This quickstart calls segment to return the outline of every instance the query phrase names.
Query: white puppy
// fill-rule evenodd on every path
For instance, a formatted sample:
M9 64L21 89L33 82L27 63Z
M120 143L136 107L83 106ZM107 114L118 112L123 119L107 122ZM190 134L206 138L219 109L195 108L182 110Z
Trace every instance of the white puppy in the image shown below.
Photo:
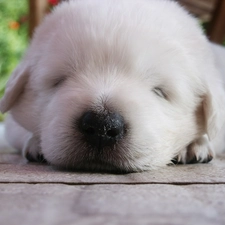
M213 139L221 128L225 119L224 105L225 101L225 95L219 73L216 68L211 50L211 46L202 33L196 21L175 2L163 0L76 0L63 3L57 7L52 14L48 16L37 30L25 57L13 73L7 85L5 94L0 103L0 109L3 113L9 111L11 116L7 120L7 137L12 146L22 150L24 155L31 161L39 161L44 159L51 164L60 167L87 170L122 171L140 171L157 168L169 164L174 157L180 163L207 162L213 158L213 150L208 138Z

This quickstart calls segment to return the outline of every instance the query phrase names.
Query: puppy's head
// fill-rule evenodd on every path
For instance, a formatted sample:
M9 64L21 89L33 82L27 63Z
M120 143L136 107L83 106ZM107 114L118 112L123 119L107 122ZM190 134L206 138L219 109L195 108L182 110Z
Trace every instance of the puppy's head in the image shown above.
M165 1L154 1L150 3L143 1L122 1L119 5L112 1L105 1L100 9L100 2L96 1L76 1L63 4L52 13L36 31L35 36L25 57L12 75L7 85L5 94L0 103L0 108L2 112L10 111L16 121L39 138L42 151L47 161L54 165L69 168L96 170L109 170L134 171L145 170L166 165L180 151L201 135L205 133L212 137L219 130L223 113L219 105L223 92L221 87L215 83L216 70L213 65L207 42L197 27L194 21L174 3ZM164 7L164 15L158 17L159 10ZM184 23L189 29L183 29Z

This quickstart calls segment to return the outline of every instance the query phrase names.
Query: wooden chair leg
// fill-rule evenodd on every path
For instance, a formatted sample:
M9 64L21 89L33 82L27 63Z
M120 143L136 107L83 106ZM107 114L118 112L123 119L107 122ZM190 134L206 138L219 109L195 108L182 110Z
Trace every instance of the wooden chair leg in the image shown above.
M209 25L209 29L207 30L207 34L210 40L216 43L222 44L225 40L225 0L219 0L217 6L216 4L215 10L213 14L212 20L210 24Z
M29 37L32 37L34 31L36 27L41 21L44 17L48 9L48 1L46 0L29 0Z

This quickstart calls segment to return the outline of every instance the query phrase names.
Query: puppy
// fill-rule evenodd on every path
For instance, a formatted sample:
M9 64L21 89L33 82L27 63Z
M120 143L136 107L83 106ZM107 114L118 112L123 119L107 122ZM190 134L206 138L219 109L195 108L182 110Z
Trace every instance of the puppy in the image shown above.
M5 93L0 103L1 112L10 114L6 123L7 138L11 145L22 151L29 161L40 161L45 160L52 165L64 168L80 170L133 172L154 169L167 165L174 159L179 163L209 162L214 154L212 143L208 140L213 140L221 129L225 119L225 95L220 73L217 69L211 46L203 34L196 21L175 2L164 0L75 0L62 3L48 16L37 30L25 56L13 73L8 82ZM218 150L223 146L219 143Z

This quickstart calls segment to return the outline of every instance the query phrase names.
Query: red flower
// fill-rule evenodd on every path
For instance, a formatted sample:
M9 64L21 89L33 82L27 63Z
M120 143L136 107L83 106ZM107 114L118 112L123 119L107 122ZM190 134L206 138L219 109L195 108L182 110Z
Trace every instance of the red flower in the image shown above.
M59 2L59 0L48 0L49 4L53 5L57 5Z

